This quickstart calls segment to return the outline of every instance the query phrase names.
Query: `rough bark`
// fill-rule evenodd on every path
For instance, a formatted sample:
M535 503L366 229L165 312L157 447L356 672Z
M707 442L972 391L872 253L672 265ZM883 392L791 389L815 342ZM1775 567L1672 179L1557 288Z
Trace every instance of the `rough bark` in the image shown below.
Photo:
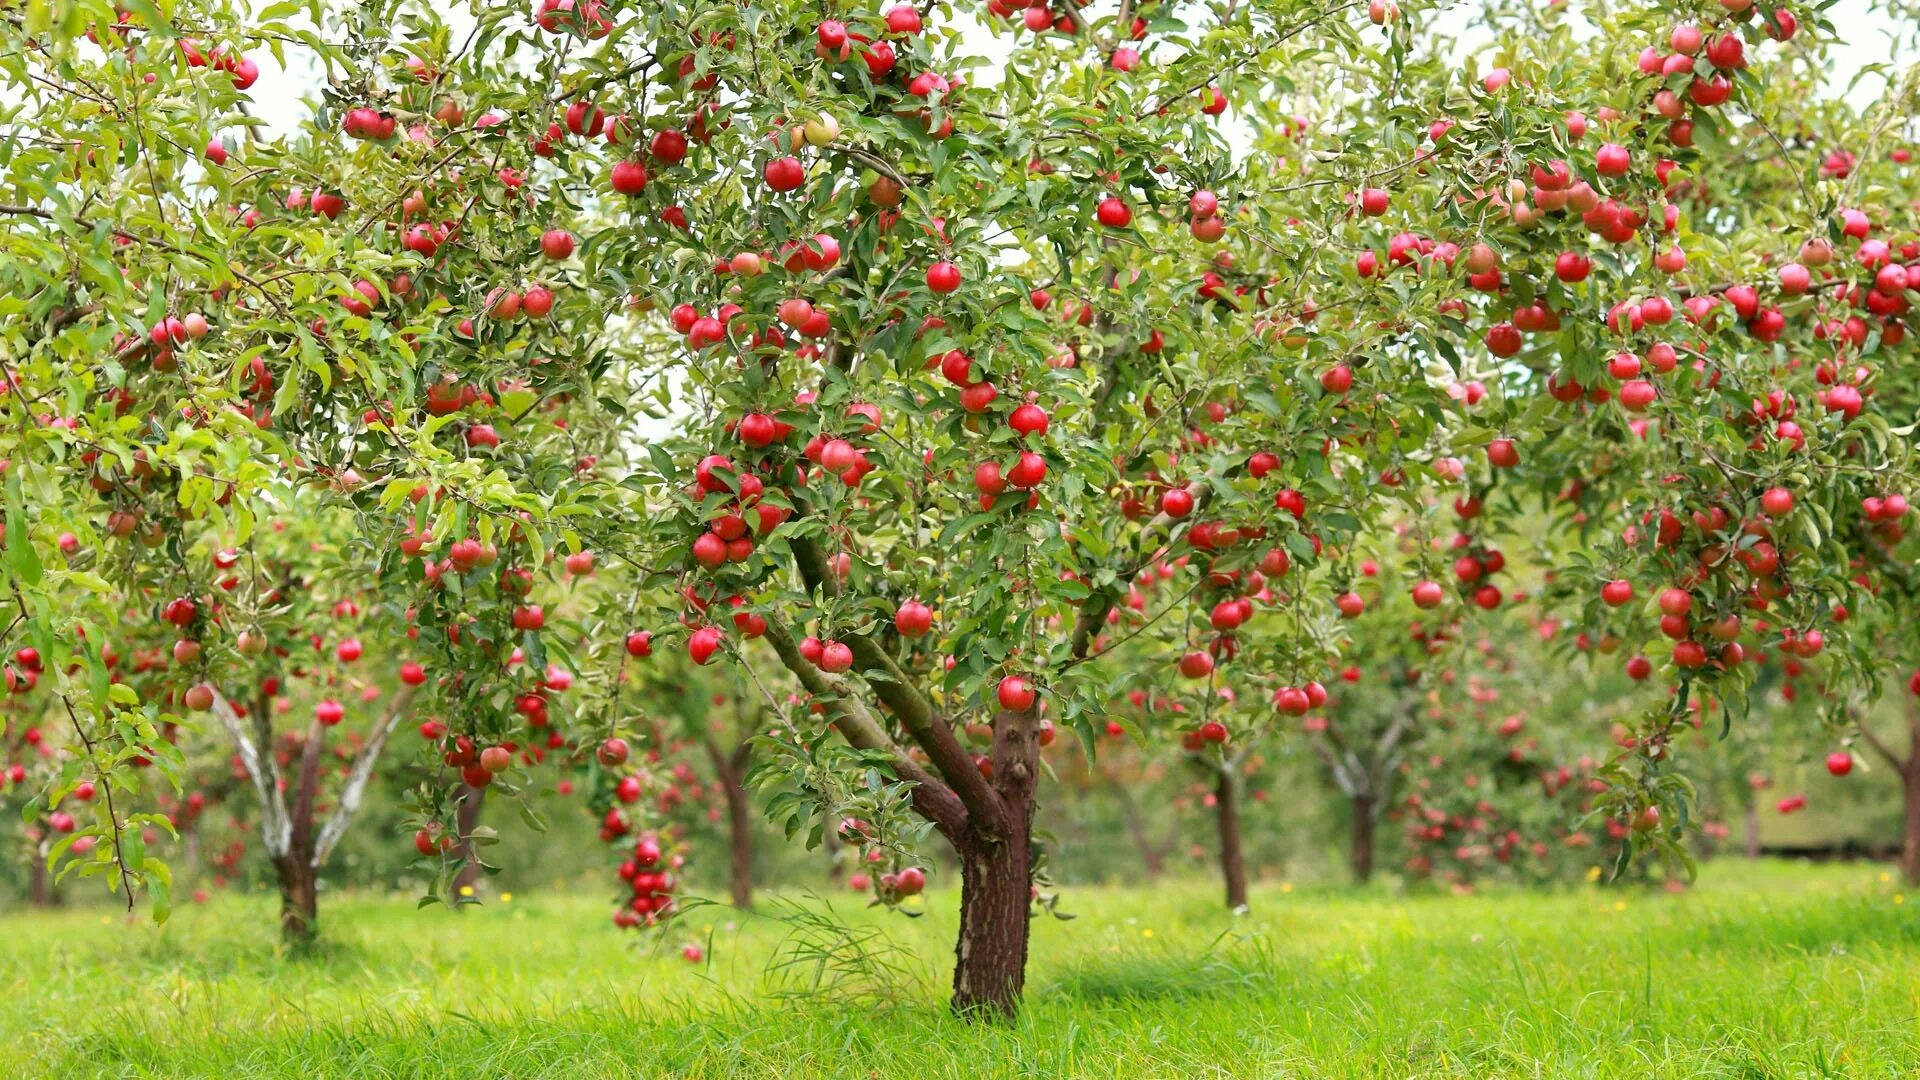
M1215 806L1219 837L1219 857L1228 909L1236 911L1245 910L1248 906L1247 886L1238 801L1238 786L1230 767L1223 767L1218 771L1215 794Z
M287 855L273 860L281 898L281 935L284 944L294 948L304 948L313 942L318 932L317 905L317 874L308 856L301 852L291 851Z
M1370 881L1374 868L1376 822L1375 799L1370 795L1355 795L1350 798L1353 817L1350 852L1351 871L1356 884L1365 884Z
M1030 710L1024 713L1001 712L996 721L990 780L1004 810L1007 827L997 835L972 822L955 845L962 873L961 918L957 943L952 1008L967 1018L1009 1020L1016 1014L1022 993L1029 945L1032 886L1031 832L1038 759L1038 714Z
M453 881L453 894L456 899L455 907L458 911L462 907L458 902L463 887L477 888L484 874L472 842L473 831L477 828L486 797L486 788L475 788L462 784L460 800L455 816L456 846L453 852L464 862Z

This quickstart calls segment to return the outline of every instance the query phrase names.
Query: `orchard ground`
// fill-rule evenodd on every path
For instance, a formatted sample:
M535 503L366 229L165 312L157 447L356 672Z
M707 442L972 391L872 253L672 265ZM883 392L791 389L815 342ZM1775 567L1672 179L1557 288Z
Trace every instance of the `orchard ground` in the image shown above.
M137 920L115 935L89 933L117 916L92 908L0 918L0 1045L12 1076L505 1076L892 1077L1451 1076L1642 1077L1909 1076L1920 1070L1920 904L1876 864L1810 866L1717 860L1688 893L1632 888L1415 896L1260 885L1248 917L1222 912L1211 881L1144 890L1072 888L1061 906L1074 920L1041 918L1025 1010L1008 1028L957 1022L945 1009L956 902L936 890L919 919L866 911L848 897L831 900L846 933L833 949L817 897L768 901L752 916L721 906L698 907L650 947L608 926L599 895L517 895L454 915L400 898L334 897L324 906L323 950L305 958L278 952L268 899L232 896L182 910L162 929ZM706 953L696 964L680 952L693 939Z

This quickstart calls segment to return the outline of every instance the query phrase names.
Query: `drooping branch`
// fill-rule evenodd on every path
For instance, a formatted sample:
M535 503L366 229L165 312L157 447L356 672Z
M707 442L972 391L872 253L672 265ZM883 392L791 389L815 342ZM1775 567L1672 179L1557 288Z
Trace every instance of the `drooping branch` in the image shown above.
M311 865L316 869L324 865L332 850L350 826L360 807L386 742L408 711L416 688L405 685L396 695L387 714L375 728L354 761L336 807L324 825L315 843Z
M1876 752L1897 772L1904 772L1908 763L1898 755L1880 736L1864 723L1858 723L1857 727L1863 739Z
M936 826L943 836L955 841L967 830L970 820L968 808L953 790L900 750L858 697L840 680L826 674L800 654L790 630L782 622L770 617L765 637L785 666L809 693L822 702L832 717L833 725L849 743L859 749L884 752L891 758L895 776L912 784L911 797L916 811Z
M872 673L866 680L876 697L894 714L965 805L975 828L991 836L1004 835L1009 823L1003 802L942 717L936 713L930 701L915 687L910 677L885 650L868 636L855 635L846 642L861 673ZM822 550L808 537L794 537L789 543L807 587L828 597L838 595L838 586ZM813 667L800 658L801 666Z
M239 716L224 695L216 693L212 710L234 743L242 765L253 783L261 810L261 833L266 852L271 859L285 856L290 838L290 817L281 791L279 770L270 752L263 755L246 731Z
M1097 591L1082 604L1076 616L1069 640L1069 656L1060 664L1060 671L1070 668L1111 651L1113 644L1099 653L1090 652L1093 641L1117 598L1115 592L1110 589ZM1121 583L1128 582L1144 568L1165 555L1170 549L1170 544L1155 545L1150 554L1118 569L1117 580ZM1212 485L1206 477L1200 477L1189 483L1185 489L1195 498L1194 511L1202 510L1212 498ZM1146 523L1141 534L1143 538L1171 528L1177 519L1161 511ZM1185 600L1184 594L1163 612ZM1134 635L1144 630L1143 626L1135 630ZM1158 620L1160 616L1156 616L1147 625Z

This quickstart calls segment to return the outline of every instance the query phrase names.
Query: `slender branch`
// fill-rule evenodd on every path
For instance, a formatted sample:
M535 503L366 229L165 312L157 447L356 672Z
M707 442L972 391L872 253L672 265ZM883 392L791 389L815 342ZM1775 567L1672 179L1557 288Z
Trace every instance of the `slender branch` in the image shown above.
M1866 723L1856 722L1857 727L1863 739L1875 751L1896 771L1904 774L1908 764L1875 732Z
M324 825L314 846L312 865L316 870L322 866L355 817L385 745L403 717L407 715L416 687L404 686L395 696L388 714L375 728L354 761L338 804Z
M769 618L765 637L785 666L814 698L822 703L833 717L833 725L850 744L860 749L884 752L891 757L895 776L913 785L911 795L916 811L933 823L946 838L957 842L971 822L968 808L954 791L899 749L862 702L840 679L832 678L801 656L791 631L777 619Z
M101 786L105 793L106 806L111 824L111 842L114 854L114 861L126 899L128 909L132 910L136 903L130 872L126 865L122 851L121 837L123 830L123 823L114 804L113 797L114 785L103 778ZM81 741L89 760L98 771L93 741L87 734L69 698L62 694L61 701L78 737Z
M240 718L224 695L217 693L211 710L234 742L243 767L253 782L261 807L261 833L266 852L271 859L285 855L290 837L289 814L281 791L278 768L270 753L263 755L242 726Z
M860 634L846 640L861 673L878 672L866 680L876 697L891 710L967 808L976 828L994 836L1004 835L1010 821L1002 799L924 695L913 684L909 675L871 638ZM838 595L838 586L823 552L809 537L793 537L789 543L803 578L811 589L830 597ZM802 667L813 667L801 658Z

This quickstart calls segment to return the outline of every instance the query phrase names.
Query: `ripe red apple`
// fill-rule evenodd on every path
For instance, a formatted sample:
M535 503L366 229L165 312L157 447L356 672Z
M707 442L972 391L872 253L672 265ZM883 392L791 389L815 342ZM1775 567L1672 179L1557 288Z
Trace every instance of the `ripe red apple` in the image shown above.
M930 608L916 600L910 599L902 602L896 612L895 621L896 628L902 636L911 639L917 639L925 636L930 632L933 616Z
M1096 217L1100 224L1108 228L1123 229L1131 224L1133 213L1124 201L1116 197L1109 196L1100 201L1096 210Z
M688 650L690 658L697 664L704 665L710 662L715 653L719 650L723 639L720 631L712 627L704 627L691 634L688 641Z
M569 258L575 250L575 242L571 233L562 229L551 229L542 234L540 244L542 252L548 259L557 261Z
M796 157L786 156L770 160L764 168L763 177L768 187L777 192L785 192L797 189L805 183L806 173L803 163Z
M613 166L610 176L610 185L615 192L622 195L633 196L642 194L650 178L643 164L635 160L622 160Z
M929 289L938 294L949 294L958 289L962 281L961 273L956 265L942 260L932 265L926 272L926 283Z
M1034 706L1036 695L1033 689L1022 676L1007 676L1000 680L997 687L997 698L1001 708L1011 712L1025 712Z

